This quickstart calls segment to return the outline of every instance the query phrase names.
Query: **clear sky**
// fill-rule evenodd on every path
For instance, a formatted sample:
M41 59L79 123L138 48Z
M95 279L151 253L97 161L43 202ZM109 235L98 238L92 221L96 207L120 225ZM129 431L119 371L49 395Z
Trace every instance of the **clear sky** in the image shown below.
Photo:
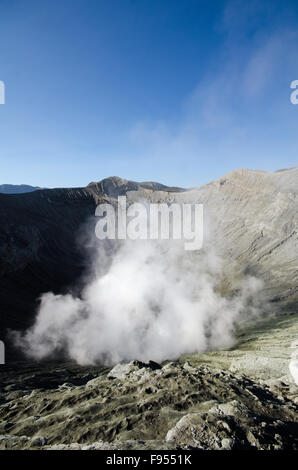
M154 0L0 0L0 78L6 85L6 103L0 106L0 183L24 183L42 186L80 186L114 175L139 181L152 180L166 184L189 187L204 184L236 168L262 169L270 171L298 165L298 106L290 102L290 83L298 78L298 1L294 1Z

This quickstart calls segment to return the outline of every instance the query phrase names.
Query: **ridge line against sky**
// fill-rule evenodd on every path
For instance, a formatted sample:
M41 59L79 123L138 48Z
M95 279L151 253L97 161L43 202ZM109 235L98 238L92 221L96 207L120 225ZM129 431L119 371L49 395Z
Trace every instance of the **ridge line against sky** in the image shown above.
M298 77L298 4L294 1L214 1L211 6L207 1L149 0L136 1L130 0L85 0L41 2L34 0L1 0L0 5L0 80L5 81L6 103L0 106L0 142L1 182L16 184L24 183L46 187L81 187L112 174L134 181L157 181L169 186L192 187L204 184L240 167L269 171L298 166L297 139L298 107L290 102L290 83Z

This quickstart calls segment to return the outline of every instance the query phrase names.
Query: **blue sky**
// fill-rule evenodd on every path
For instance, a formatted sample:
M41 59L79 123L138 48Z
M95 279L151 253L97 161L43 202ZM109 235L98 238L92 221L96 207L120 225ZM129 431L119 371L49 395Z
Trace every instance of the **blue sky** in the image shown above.
M267 1L129 0L0 0L0 78L6 85L6 104L0 106L0 183L24 183L42 186L82 186L112 175L140 181L153 180L168 184L188 187L201 185L237 168L263 169L269 171L298 165L298 107L290 103L290 83L298 78L298 2Z

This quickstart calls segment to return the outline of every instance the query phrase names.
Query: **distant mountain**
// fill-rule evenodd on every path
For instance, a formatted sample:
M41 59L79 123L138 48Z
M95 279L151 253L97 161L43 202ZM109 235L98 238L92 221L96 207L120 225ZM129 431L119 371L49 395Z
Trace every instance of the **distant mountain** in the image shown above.
M41 189L38 187L34 187L29 185L23 184L19 185L7 184L4 184L0 185L0 193L9 194L18 194L32 192L38 189Z

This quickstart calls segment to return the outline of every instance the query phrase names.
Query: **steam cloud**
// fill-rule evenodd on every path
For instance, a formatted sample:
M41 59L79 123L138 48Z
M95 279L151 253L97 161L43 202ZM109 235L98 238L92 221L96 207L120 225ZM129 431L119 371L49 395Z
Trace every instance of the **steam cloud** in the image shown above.
M42 297L35 324L22 335L15 334L15 342L28 356L38 359L49 358L62 351L70 358L81 364L91 364L96 362L111 365L120 361L133 359L162 361L168 359L175 359L184 353L191 353L228 347L233 344L235 325L258 316L257 293L261 292L262 282L249 276L238 285L237 294L230 298L224 297L221 291L221 282L223 266L219 258L210 250L195 252L186 252L181 241L160 242L154 241L132 241L126 240L110 257L101 249L95 248L94 273L83 288L80 296L45 293Z

